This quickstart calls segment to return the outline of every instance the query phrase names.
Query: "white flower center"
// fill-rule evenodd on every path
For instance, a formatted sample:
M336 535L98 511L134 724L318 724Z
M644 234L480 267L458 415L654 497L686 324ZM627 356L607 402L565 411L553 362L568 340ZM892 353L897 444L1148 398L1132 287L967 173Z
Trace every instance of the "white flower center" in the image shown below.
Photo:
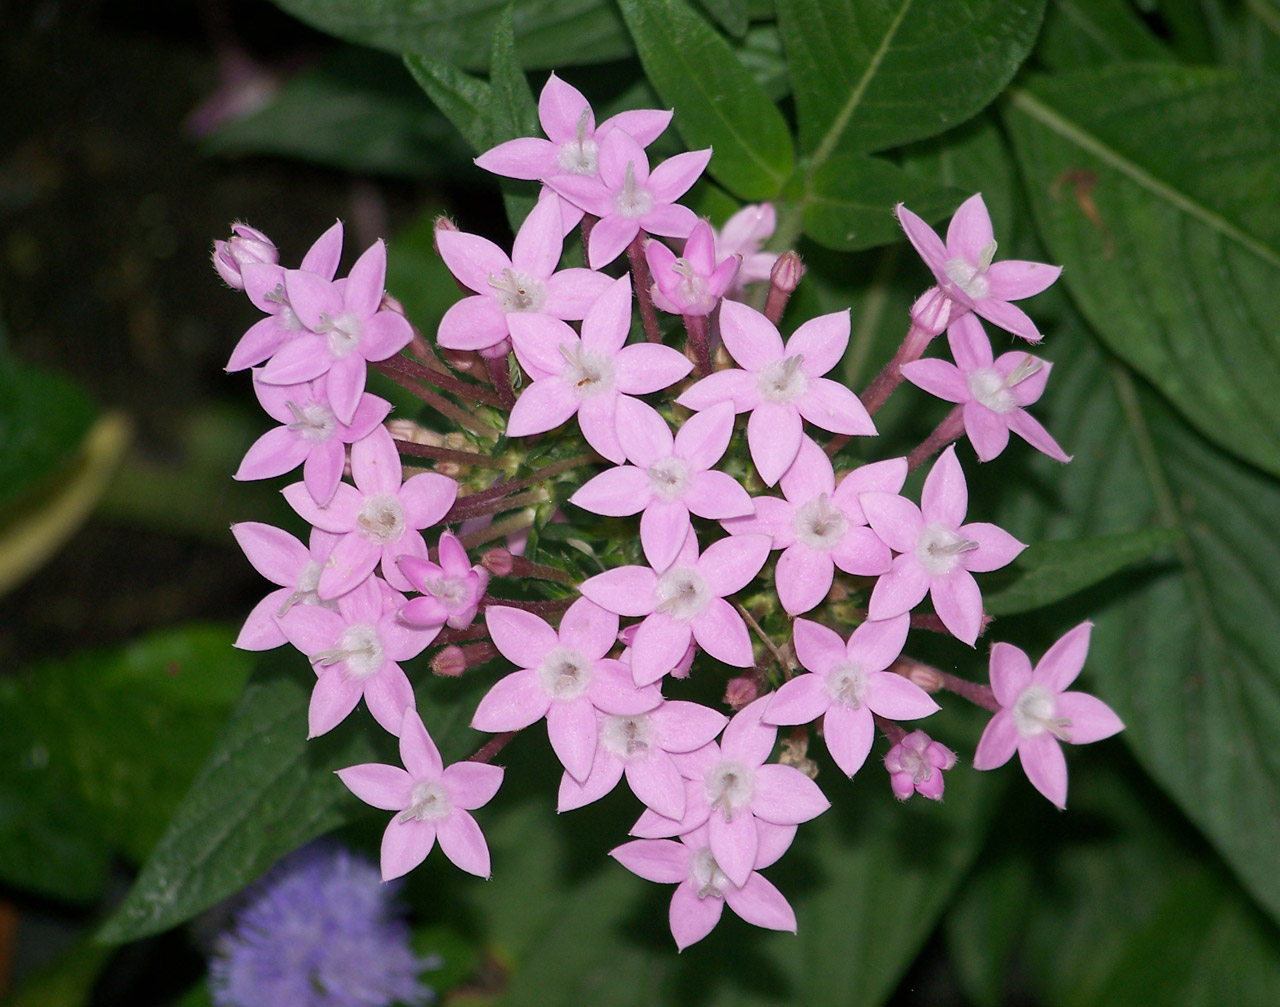
M327 667L346 661L346 674L349 679L361 681L375 675L383 665L385 658L384 650L376 627L368 624L357 624L348 627L341 635L335 647L311 656L311 662Z
M361 508L356 520L356 527L365 537L376 543L383 545L399 541L406 531L407 523L403 507L396 495L385 493L378 493L367 498Z
M683 497L690 484L692 476L688 462L673 455L657 462L647 470L653 495L661 500L677 500Z
M798 541L816 551L829 552L842 541L850 525L842 511L831 502L825 492L796 510L793 525Z
M993 367L985 367L970 373L967 378L968 387L971 394L976 401L999 414L1007 414L1019 408L1019 404L1006 381Z
M591 681L593 666L582 653L572 648L556 647L547 653L538 669L539 680L545 692L555 699L567 702L578 698L588 690Z
M735 812L747 807L752 799L754 788L754 774L751 768L736 760L723 759L710 768L705 777L706 793L712 809L721 811L726 822L731 822Z
M445 608L451 611L456 611L464 607L469 600L471 595L465 576L459 577L442 576L436 579L427 581L426 585L428 593L439 600Z
M587 350L580 345L561 344L559 349L567 365L561 376L580 399L590 398L611 390L613 386L613 369L611 361L603 355L593 351Z
M449 794L442 781L419 781L413 788L410 805L398 818L402 822L414 819L421 821L439 822L449 817L453 811L453 803Z
M803 359L803 354L787 357L768 366L759 372L757 379L757 385L760 396L764 401L788 405L807 391L807 377L800 369Z
M328 348L335 359L343 359L356 349L362 336L362 319L354 313L347 311L334 318L322 313L317 333L327 335Z
M961 554L979 548L979 543L964 538L957 531L940 524L930 524L923 529L918 539L915 552L917 558L927 573L934 577L949 575L959 564Z
M708 300L707 283L684 258L677 258L670 268L682 278L677 285L674 299L682 306L706 306Z
M860 664L850 661L846 661L838 664L830 670L826 676L826 686L833 700L852 709L859 709L862 705L867 687L867 674Z
M690 875L697 884L697 898L702 899L707 897L722 898L723 890L734 887L719 867L709 847L703 847L693 853L690 860Z
M303 569L300 575L294 591L284 602L276 614L281 618L296 604L307 604L311 605L320 604L330 607L327 603L322 603L318 596L318 585L323 569L322 564L310 560Z
M625 761L642 759L648 756L656 740L656 729L648 715L641 714L630 716L607 716L600 727L600 743L605 750Z
M598 147L596 141L586 135L588 116L588 110L584 108L577 123L576 139L560 145L556 155L557 166L566 173L590 176L596 175L598 171Z
M712 595L701 573L694 566L674 567L661 575L655 587L657 602L656 611L665 612L678 621L688 622L701 613L710 602Z
M640 217L650 212L653 206L653 197L649 190L636 182L633 162L628 162L625 172L623 188L614 195L614 206L619 215L628 219Z
M989 295L989 282L986 275L997 249L997 243L993 240L981 251L978 263L972 263L961 256L957 256L947 261L944 266L944 272L955 285L973 300L981 300Z
M304 440L314 443L323 443L332 437L337 427L337 420L331 408L325 403L315 400L310 400L300 406L289 400L286 405L294 417L294 421L288 424L288 429L295 432Z
M524 273L505 267L500 275L489 273L488 282L493 289L500 308L506 313L522 312L537 313L542 312L546 304L547 294L545 284L541 281Z
M914 785L918 786L928 781L932 776L935 768L927 757L927 749L920 749L904 744L899 749L896 761L898 766L890 771L910 774Z
M1048 731L1061 741L1070 741L1068 729L1071 725L1070 718L1055 717L1056 709L1055 693L1044 685L1032 684L1023 690L1011 710L1012 719L1019 732L1026 737L1032 737Z

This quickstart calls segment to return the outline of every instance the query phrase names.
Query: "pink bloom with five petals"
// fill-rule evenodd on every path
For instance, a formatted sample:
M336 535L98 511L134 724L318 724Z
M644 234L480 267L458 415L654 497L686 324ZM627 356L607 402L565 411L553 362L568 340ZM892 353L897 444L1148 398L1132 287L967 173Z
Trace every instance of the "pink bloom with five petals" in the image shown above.
M270 593L256 605L246 620L234 645L241 649L256 651L272 649L286 643L287 639L275 620L297 604L320 605L336 610L336 603L322 601L317 592L321 572L340 536L312 527L308 548L292 535L273 526L257 522L243 522L231 526L232 532L254 569L281 589Z
M397 561L402 572L421 597L410 600L400 611L401 618L411 624L428 626L446 624L455 629L466 629L474 619L490 579L489 571L480 565L470 565L466 552L456 536L445 531L440 537L438 548L439 564L417 556L401 555Z
M645 256L654 280L651 290L655 306L664 311L687 316L699 316L711 313L734 281L741 263L741 256L732 255L716 261L714 232L707 220L700 220L694 227L679 257L660 241L650 240L645 243Z

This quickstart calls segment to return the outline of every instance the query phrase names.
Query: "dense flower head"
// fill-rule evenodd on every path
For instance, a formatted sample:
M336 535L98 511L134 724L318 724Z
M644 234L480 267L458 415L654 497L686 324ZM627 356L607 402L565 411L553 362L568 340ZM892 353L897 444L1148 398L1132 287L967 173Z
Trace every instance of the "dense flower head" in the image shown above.
M434 1001L434 992L419 979L424 971L441 966L439 957L420 958L411 949L409 928L402 918L396 887L383 885L375 865L339 846L318 843L302 848L284 859L245 892L231 924L217 940L210 963L210 996L216 1007L259 1007L268 1003L296 1007L388 1007L392 1004L418 1005Z

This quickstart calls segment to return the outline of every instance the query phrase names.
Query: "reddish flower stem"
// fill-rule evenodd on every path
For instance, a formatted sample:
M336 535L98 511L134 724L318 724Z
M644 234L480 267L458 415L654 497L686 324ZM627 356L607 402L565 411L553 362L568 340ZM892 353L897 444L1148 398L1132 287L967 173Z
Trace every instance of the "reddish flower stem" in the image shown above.
M873 380L860 398L869 415L873 415L877 412L903 379L901 372L902 365L919 359L933 337L912 323L907 335L892 359Z
M482 609L495 606L516 608L540 616L553 616L563 612L578 599L575 597L542 601L525 601L519 600L488 597L480 604Z
M994 713L1001 709L1000 705L996 700L992 689L988 686L978 684L934 668L940 678L943 688L981 707Z
M877 714L873 714L873 719L876 725L888 740L891 746L901 743L907 732L900 725Z
M469 466L474 465L491 467L496 463L487 455L476 452L454 450L411 441L395 440L396 450L401 454L441 461L446 461Z
M913 471L935 454L957 439L964 431L963 406L957 405L947 415L929 436L907 455L908 471Z
M379 371L441 414L453 419L465 428L480 436L496 440L500 432L468 411L395 369L386 367L384 361L375 365Z
M459 541L463 548L469 551L485 543L532 527L535 516L531 507L502 521L498 521L486 528L480 528L465 535L459 536Z
M494 736L472 755L467 761L486 763L490 762L516 735L519 731L508 731Z
M516 397L511 384L508 359L505 355L500 357L483 357L488 377L496 390L503 406L508 412L515 406Z
M547 481L552 477L595 460L597 456L593 453L578 455L552 463L538 469L533 475L510 481L468 495L465 499L474 502L499 498Z
M379 370L393 369L414 379L475 402L495 406L502 404L497 395L477 385L439 371L402 355L394 355L378 363Z
M712 373L714 369L709 346L709 319L707 315L682 315L689 343L693 350L697 366L697 377L704 377Z
M578 580L567 572L545 564L537 563L522 556L517 556L502 548L497 548L484 555L481 560L482 565L497 577L531 578L554 582L576 587Z
M445 627L437 636L433 642L433 646L457 644L488 637L487 627L482 623L478 623L461 630Z
M443 520L446 523L454 523L485 515L498 513L547 502L549 498L544 488L538 487L520 494L472 503L474 494L458 498Z
M632 274L634 291L638 302L642 321L647 340L656 343L661 342L662 339L651 291L652 279L644 252L644 243L648 235L641 229L626 249Z
M590 262L589 247L589 241L590 235L595 225L599 222L599 218L589 213L585 213L582 219L580 227L583 252L585 263L589 266Z

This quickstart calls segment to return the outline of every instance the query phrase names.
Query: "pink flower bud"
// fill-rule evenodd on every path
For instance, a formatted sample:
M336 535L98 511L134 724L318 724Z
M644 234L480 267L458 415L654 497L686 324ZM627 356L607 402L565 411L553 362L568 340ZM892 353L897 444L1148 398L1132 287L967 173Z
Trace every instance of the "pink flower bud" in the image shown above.
M773 265L770 275L771 286L789 294L795 291L806 270L800 257L795 251L788 251L781 254Z
M931 800L941 800L944 788L943 772L952 768L956 762L956 756L954 752L931 739L925 732L918 730L908 734L897 744L891 748L885 759L885 765L891 777L891 786L895 795L901 801L905 801L916 792Z
M752 677L740 676L729 680L726 686L724 701L735 712L741 710L755 700L758 696L758 686Z
M233 223L231 227L233 234L228 241L215 241L212 256L213 265L223 280L234 289L244 290L245 286L241 271L244 265L263 263L274 265L278 263L278 251L274 243L261 232L243 223Z
M457 224L447 216L442 214L437 217L434 223L433 239L433 248L438 256L440 253L439 246L434 240L434 236L443 231L456 232L460 230Z
M945 331L952 318L954 304L939 287L935 286L925 291L914 303L910 311L910 316L914 325L923 330L930 336L935 336Z
M448 645L435 655L429 663L433 674L442 677L458 677L466 670L467 664L465 655L462 648L457 645Z
M493 574L499 577L511 576L514 565L514 559L510 551L501 547L496 547L485 553L481 560L481 564Z

